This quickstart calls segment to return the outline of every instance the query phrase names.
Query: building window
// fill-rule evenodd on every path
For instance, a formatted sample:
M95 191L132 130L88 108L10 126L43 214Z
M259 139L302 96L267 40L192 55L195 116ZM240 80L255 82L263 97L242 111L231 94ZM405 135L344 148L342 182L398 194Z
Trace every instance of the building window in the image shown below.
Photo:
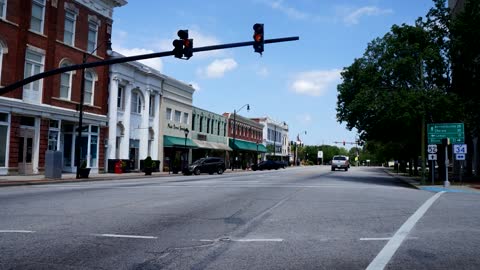
M48 136L48 150L57 151L58 149L58 144L60 131L59 126L59 121L55 120L50 120Z
M8 50L7 48L1 40L0 41L0 86L1 84L1 76L2 70L3 56Z
M70 100L71 98L71 91L72 81L73 71L69 71L71 72L66 72L61 74L60 83L60 92L59 96L60 98ZM64 67L69 66L69 63L65 62L61 63L61 67Z
M43 69L43 57L45 57L41 54L27 49L26 54L25 67L24 74L24 78L30 77L37 74L41 73ZM36 91L40 91L41 81L43 80L37 80L33 82L24 86L24 89L29 90Z
M154 117L155 115L155 95L150 95L149 104L149 113L150 117Z
M224 123L224 136L227 136L227 123Z
M0 0L0 18L5 18L6 16L6 0Z
M64 43L69 45L74 46L75 34L76 19L76 15L74 12L66 10L65 14L64 33Z
M11 136L8 136L9 128L9 114L5 113L0 113L0 167L6 167L7 159L7 148L8 150L7 139Z
M220 135L220 129L221 123L219 120L217 123L217 135Z
M176 110L175 109L174 121L178 123L180 123L181 119L181 112Z
M90 141L90 159L89 166L93 167L97 167L97 163L98 143L98 130L99 130L98 126L91 126L90 129L90 136L91 134Z
M32 11L30 23L30 30L40 33L43 33L44 22L45 8L45 0L33 0L32 3Z
M212 119L211 124L211 134L214 134L214 121L216 121Z
M183 113L183 117L182 121L184 124L188 124L188 120L189 116L188 113Z
M85 71L84 77L85 81L84 103L86 104L93 105L94 89L95 76L93 72L91 71Z
M123 111L124 107L124 88L123 86L119 86L118 89L117 106L118 109Z
M141 113L142 103L141 97L139 93L138 92L134 92L133 94L132 92L131 105L131 112L134 113L140 114Z
M207 131L205 132L210 133L210 119L207 119Z
M195 120L196 116L195 118L196 115L194 114L192 114L192 124L191 128L193 132L195 129Z
M87 50L88 52L92 52L96 49L97 45L98 28L98 24L94 22L90 21L89 23L88 38Z
M201 115L199 123L199 132L202 132L203 130L203 118Z
M166 108L166 120L167 120L171 121L172 119L172 109L170 108Z

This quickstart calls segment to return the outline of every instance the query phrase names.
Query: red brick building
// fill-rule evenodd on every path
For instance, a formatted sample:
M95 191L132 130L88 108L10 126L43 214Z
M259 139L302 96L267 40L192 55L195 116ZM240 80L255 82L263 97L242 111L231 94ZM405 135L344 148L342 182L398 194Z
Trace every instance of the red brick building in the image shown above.
M236 113L235 118L233 113L224 113L223 116L227 117L228 127L229 145L233 150L233 152L229 158L230 160L230 166L232 165L236 168L247 168L259 159L259 154L267 152L266 148L263 144L263 125L253 120L241 116Z
M91 54L86 61L98 61L108 57L107 50L112 28L112 15L114 7L120 7L126 4L124 0L0 0L0 86L6 86L36 74L64 66L82 63L83 54ZM79 113L77 108L80 101L81 69L39 80L0 96L0 174L34 174L42 172L45 162L45 154L47 150L61 151L63 156L63 169L67 172L75 172L75 144ZM93 173L104 168L104 140L107 133L107 122L109 66L85 70L84 130L81 140L81 159L86 160Z

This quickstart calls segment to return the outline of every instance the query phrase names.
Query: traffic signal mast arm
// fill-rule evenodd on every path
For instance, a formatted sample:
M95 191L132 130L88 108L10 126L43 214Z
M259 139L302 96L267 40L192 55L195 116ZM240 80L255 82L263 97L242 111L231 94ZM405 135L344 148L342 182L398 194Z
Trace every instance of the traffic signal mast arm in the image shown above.
M147 54L125 57L117 57L95 62L90 62L82 64L72 65L51 70L37 74L1 88L0 89L0 95L2 95L28 84L46 77L71 71L87 68L92 68L100 66L110 65L141 60L162 57L171 56L176 53L173 51L162 52ZM191 52L198 52L215 50L239 47L252 46L256 42L252 41L247 42L243 42L224 44L192 48ZM284 42L299 40L298 36L293 37L289 37L264 40L264 44Z

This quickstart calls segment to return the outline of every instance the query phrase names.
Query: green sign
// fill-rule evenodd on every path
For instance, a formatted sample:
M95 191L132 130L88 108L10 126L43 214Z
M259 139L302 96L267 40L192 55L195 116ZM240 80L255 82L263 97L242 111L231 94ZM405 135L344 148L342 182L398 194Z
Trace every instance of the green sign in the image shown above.
M441 144L441 140L445 138L449 138L451 144L455 144L464 143L464 123L437 123L433 124L427 124L427 130L428 144Z

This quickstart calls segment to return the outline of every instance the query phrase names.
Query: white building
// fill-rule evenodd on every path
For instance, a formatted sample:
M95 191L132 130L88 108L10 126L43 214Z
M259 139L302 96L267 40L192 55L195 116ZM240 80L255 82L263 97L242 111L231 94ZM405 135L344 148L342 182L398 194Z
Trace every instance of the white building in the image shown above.
M106 157L109 164L109 171L113 170L114 163L119 160L127 161L130 170L141 170L141 161L150 155L153 160L161 161L160 171L169 164L170 158L184 160L185 156L180 155L185 148L185 132L189 127L192 111L192 97L194 90L191 86L164 75L150 67L137 62L130 62L112 65L110 71L108 136L107 151ZM187 140L187 148L197 147L191 140L190 133ZM121 57L119 53L114 52L114 57Z
M266 117L256 118L251 118L254 120L262 124L263 124L263 143L267 148L267 152L264 157L264 159L276 159L280 160L289 161L290 149L288 133L289 129L287 124L284 122L278 122L267 116Z

